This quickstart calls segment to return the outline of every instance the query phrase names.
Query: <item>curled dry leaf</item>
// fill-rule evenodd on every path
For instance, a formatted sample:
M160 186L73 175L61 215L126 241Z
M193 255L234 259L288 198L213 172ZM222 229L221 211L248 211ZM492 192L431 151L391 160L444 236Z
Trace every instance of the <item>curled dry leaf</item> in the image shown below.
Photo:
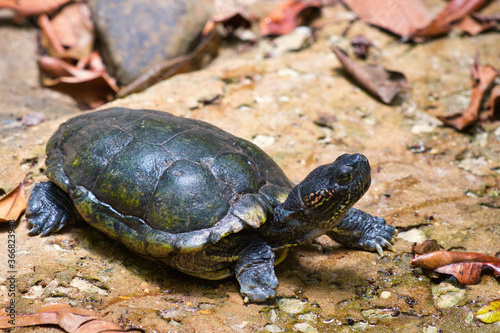
M347 72L361 85L369 92L380 99L380 100L388 105L405 85L406 81L405 75L399 72L386 70L386 69L379 65L367 65L362 67L351 59L340 49L336 47L331 48Z
M481 105L481 101L484 95L488 90L496 76L499 74L497 69L490 65L480 65L478 58L471 66L471 73L473 84L473 89L469 106L463 113L458 113L451 116L439 116L437 117L447 125L460 131L476 123L479 118L479 112Z
M281 2L265 17L260 21L260 31L263 36L274 35L282 35L287 34L293 30L298 26L305 24L317 15L318 11L321 6L321 1L305 1L289 0Z
M26 17L42 14L49 14L57 10L58 8L71 1L72 0L49 0L51 1L43 0L0 0L0 8L9 8L15 11L16 14L14 18L15 21L19 21Z
M496 22L492 21L485 21L477 20L470 15L466 15L457 25L457 27L462 30L473 36L474 36L484 31L491 29L496 26Z
M500 299L497 299L486 304L479 309L474 316L476 318L486 323L491 323L500 321Z
M367 1L353 0L342 0L351 10L355 12L358 17L364 21L387 30L399 36L406 36L410 35L416 31L425 27L431 22L432 17L430 12L422 0L403 1L399 0L371 0Z
M489 102L489 112L488 114L491 119L500 118L500 85L497 85L492 89Z
M495 277L500 276L500 259L487 255L479 253L467 252L454 252L442 250L436 251L421 255L416 255L410 262L410 266L420 267L433 270L439 273L454 275L460 284L465 285L478 283L480 279L480 275L483 268L487 268L492 269Z
M74 3L66 6L50 20L47 15L42 15L38 18L38 22L41 29L41 45L49 55L61 58L69 58L78 60L88 57L91 53L94 46L94 31L90 16L90 10L86 4L82 3Z
M102 60L98 54L94 52L87 58L76 66L70 64L59 58L43 56L38 59L39 66L42 72L49 76L42 78L43 85L72 96L76 100L91 108L99 106L113 99L119 89L114 79L105 72Z
M408 35L405 39L412 39L416 41L420 41L434 37L440 36L448 33L452 28L452 24L463 18L470 13L478 10L484 6L490 0L451 0L448 4L436 17L428 26L413 33Z
M441 250L440 249L440 247L435 239L429 239L427 240L426 240L420 244L414 243L412 246L412 250L414 253L419 255L428 253Z
M0 222L6 222L18 219L26 208L26 201L24 187L24 180L12 190L0 199Z
M10 325L11 317L6 309L0 316L0 328L24 327L50 324L59 326L67 332L72 333L94 333L111 331L114 332L127 332L120 326L111 322L99 319L102 315L97 315L85 309L74 308L66 304L49 303L43 306L36 313L28 314L17 314L15 317L15 325Z

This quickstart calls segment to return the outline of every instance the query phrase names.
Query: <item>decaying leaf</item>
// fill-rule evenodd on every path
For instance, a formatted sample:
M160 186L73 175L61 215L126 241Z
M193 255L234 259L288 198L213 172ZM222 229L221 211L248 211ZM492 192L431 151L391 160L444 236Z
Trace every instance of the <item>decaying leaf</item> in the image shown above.
M497 299L486 304L480 308L474 316L476 318L486 323L491 323L500 321L500 299Z
M358 59L366 59L369 51L369 48L374 46L374 44L367 38L363 35L359 35L351 40L351 44L353 47L354 53Z
M318 11L321 6L321 1L305 1L290 0L281 2L265 17L260 21L260 31L263 36L274 35L282 35L287 34L293 30L298 26L305 24L305 22L311 20L318 12Z
M489 112L488 114L491 119L500 118L500 85L497 85L492 89L489 102Z
M24 187L24 181L17 186L12 190L0 199L0 222L6 222L18 219L26 208L26 201Z
M342 0L351 10L355 12L360 19L373 25L380 27L400 36L406 36L410 35L416 31L425 27L430 24L432 17L430 12L422 0L414 0L410 1L404 0L372 0L368 1L352 0Z
M435 239L429 239L427 240L426 240L420 244L414 243L412 246L412 252L416 254L420 255L440 250L440 247Z
M0 0L0 8L9 8L15 11L16 14L14 18L15 21L19 21L26 17L42 14L49 14L53 12L63 5L71 1L72 0L49 0L51 1L43 0Z
M452 24L458 21L470 13L478 10L484 6L489 0L451 0L448 4L436 17L429 25L424 28L417 31L412 34L408 35L407 39L412 39L416 41L420 41L446 34L452 29Z
M4 310L0 315L0 328L24 327L50 324L59 326L67 332L72 333L94 333L110 331L115 332L126 332L122 327L116 324L100 319L101 315L97 315L87 310L78 308L74 308L66 304L49 303L43 306L36 313L28 314L16 314L14 324L9 323L12 319L8 311Z
M436 251L421 255L417 255L410 261L410 265L434 270L439 273L454 275L460 284L465 285L478 283L480 279L480 275L483 268L488 268L492 270L495 277L500 276L500 259L487 255L479 253L467 252L455 252L442 250Z
M496 22L494 21L489 21L483 20L485 21L475 19L474 17L470 15L466 15L457 25L458 28L464 31L473 36L474 36L484 31L491 29L496 26Z
M488 90L496 77L499 73L497 69L490 65L480 65L477 57L475 61L471 66L471 73L473 84L473 88L470 103L467 109L462 113L458 113L451 116L439 116L437 117L447 125L460 131L474 124L479 118L479 112L481 105L481 101L484 95Z
M362 67L351 59L340 49L336 47L331 48L347 72L361 85L369 92L380 99L383 102L387 104L391 102L398 93L406 84L406 79L403 73L387 70L379 65L367 65Z
M103 61L98 54L94 52L86 59L75 66L68 63L62 59L48 56L43 56L38 59L39 66L42 72L49 76L41 78L43 85L70 95L76 100L91 108L99 106L113 99L119 90L114 79L110 77L104 69Z
M79 60L90 56L94 45L94 31L92 22L90 16L90 10L86 4L82 3L73 3L66 6L50 20L46 14L42 15L38 18L38 22L41 29L41 45L49 55L61 58L69 58Z

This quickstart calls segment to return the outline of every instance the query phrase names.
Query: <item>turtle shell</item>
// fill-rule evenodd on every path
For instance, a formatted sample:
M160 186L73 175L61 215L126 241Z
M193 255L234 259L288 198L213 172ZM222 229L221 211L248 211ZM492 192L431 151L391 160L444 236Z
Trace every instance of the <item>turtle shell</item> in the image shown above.
M86 221L113 238L117 239L137 252L162 258L172 251L184 252L198 250L248 226L257 227L266 221L271 209L285 199L293 185L276 163L265 153L255 145L202 121L178 117L161 111L112 108L75 117L64 123L48 142L47 149L46 176L70 195L78 211Z

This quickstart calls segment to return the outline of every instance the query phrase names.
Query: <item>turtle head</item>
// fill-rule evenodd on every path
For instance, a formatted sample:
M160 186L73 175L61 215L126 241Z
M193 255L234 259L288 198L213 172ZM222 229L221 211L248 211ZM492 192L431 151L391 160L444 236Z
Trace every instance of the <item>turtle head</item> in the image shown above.
M320 166L312 171L308 176L293 189L287 199L283 204L283 208L287 210L301 215L306 214L300 220L307 220L320 226L324 224L331 226L339 221L347 212L354 203L358 201L369 188L371 180L371 169L368 160L364 155L358 154L344 154L337 158L333 163Z

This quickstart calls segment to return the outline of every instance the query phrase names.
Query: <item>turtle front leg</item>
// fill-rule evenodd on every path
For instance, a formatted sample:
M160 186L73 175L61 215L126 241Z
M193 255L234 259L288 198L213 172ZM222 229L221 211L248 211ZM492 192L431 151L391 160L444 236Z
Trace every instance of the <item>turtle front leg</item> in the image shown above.
M37 235L44 236L51 232L56 232L71 222L75 222L78 215L68 194L65 192L54 183L49 181L36 184L29 198L26 210L26 216L29 222L34 227L29 231L29 235Z
M243 296L248 297L248 300L254 302L261 302L276 296L276 289L278 285L278 280L275 275L274 266L275 255L270 246L259 237L255 236L249 241L247 246L240 252L238 260L235 267L235 275L240 285L240 291Z
M371 215L355 208L351 208L343 219L334 228L327 232L327 235L335 241L349 247L362 249L372 251L376 250L380 256L383 256L383 246L395 251L390 242L390 241L395 232L394 227L386 224L385 219Z

